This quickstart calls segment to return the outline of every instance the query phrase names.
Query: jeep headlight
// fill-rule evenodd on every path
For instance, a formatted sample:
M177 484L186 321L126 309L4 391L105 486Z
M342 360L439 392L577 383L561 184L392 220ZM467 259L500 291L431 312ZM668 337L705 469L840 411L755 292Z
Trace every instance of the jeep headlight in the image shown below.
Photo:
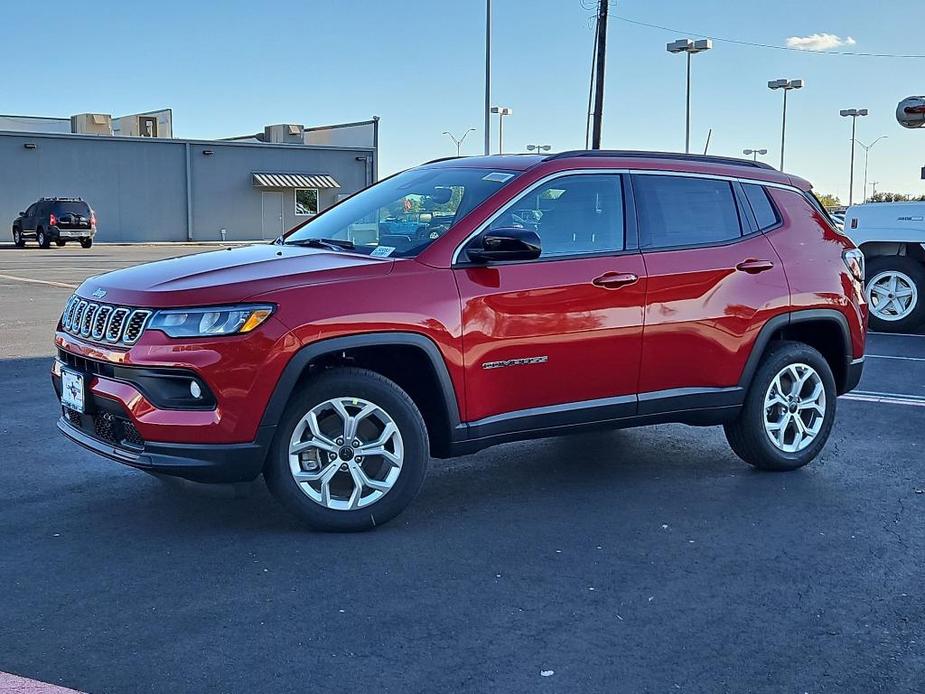
M249 333L263 323L273 313L273 305L241 305L239 306L213 307L182 309L170 309L157 311L148 324L147 328L159 330L175 338L217 336Z

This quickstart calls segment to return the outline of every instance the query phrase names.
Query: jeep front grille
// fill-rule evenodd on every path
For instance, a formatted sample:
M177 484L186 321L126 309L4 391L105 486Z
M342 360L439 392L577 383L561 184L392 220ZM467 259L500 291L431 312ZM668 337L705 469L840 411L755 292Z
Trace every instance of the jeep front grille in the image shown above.
M130 346L137 342L153 312L149 310L109 305L86 300L74 295L67 302L61 320L61 325L64 331L70 334L95 341Z

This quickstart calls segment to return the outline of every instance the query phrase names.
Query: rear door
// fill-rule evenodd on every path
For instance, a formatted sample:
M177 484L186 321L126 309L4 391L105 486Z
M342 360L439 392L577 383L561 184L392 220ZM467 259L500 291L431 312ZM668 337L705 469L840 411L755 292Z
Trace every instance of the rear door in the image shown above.
M471 421L508 415L527 416L523 411L546 407L537 414L543 416L571 410L569 416L584 418L583 407L607 417L634 413L641 345L642 317L646 281L642 259L636 247L635 227L628 227L625 215L623 180L619 174L564 174L530 189L496 215L486 229L515 226L537 230L544 248L539 260L481 265L467 265L464 246L454 271L462 302L464 359L467 395L467 419ZM582 408L557 408L568 403L582 403Z
M23 231L35 232L36 226L36 212L38 207L38 203L34 203L28 207L22 220L22 227Z
M755 339L764 321L789 306L789 287L777 253L758 228L740 183L729 179L660 173L633 174L640 243L649 279L640 378L640 413L720 404L741 394L722 390L736 387Z

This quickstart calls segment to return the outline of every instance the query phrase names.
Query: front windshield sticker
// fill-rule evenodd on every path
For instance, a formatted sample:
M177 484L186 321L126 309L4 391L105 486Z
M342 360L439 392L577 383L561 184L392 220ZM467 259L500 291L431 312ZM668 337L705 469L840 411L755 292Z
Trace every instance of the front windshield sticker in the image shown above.
M493 172L484 176L482 180L487 181L494 182L503 183L511 179L515 175L511 173L497 172Z
M370 254L371 256L376 257L387 257L391 255L397 248L390 246L386 246L380 245L375 248Z

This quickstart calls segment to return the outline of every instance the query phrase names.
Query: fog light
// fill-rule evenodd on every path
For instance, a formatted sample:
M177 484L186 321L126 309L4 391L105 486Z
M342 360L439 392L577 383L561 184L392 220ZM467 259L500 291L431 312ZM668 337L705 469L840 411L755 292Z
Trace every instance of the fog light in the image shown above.
M190 383L190 393L192 397L196 399L200 399L202 395L202 390L200 386L197 381L193 380Z

